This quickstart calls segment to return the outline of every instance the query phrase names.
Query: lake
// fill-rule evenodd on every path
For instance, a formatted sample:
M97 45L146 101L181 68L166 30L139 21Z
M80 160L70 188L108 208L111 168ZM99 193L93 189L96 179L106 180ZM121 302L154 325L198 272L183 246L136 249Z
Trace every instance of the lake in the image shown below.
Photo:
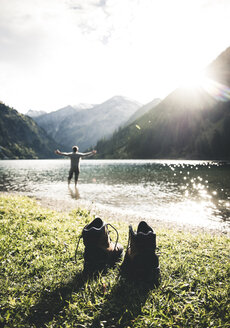
M229 229L230 225L230 163L209 161L161 160L82 160L77 192L75 191L73 181L69 189L67 185L67 179L69 167L69 160L63 159L55 160L0 160L0 191L18 193L31 196L50 198L60 200L74 199L77 205L80 200L90 203L98 204L123 213L136 214L146 218L168 221L172 221L199 226L222 227Z

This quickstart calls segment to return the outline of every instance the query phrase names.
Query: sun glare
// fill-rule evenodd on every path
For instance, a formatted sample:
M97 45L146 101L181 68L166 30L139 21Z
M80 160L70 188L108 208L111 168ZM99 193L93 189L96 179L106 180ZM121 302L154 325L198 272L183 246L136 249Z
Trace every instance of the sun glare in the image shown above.
M225 102L230 100L230 89L228 86L212 80L208 80L204 87L205 91L208 93L217 100L220 101Z
M224 102L230 100L230 88L227 86L209 78L202 72L198 72L200 73L195 73L189 74L183 79L180 85L182 88L191 89L189 90L201 89L203 90L216 100Z
M208 82L208 79L203 72L191 72L182 78L180 85L181 83L181 87L185 88L190 89L200 88L201 86L203 89Z

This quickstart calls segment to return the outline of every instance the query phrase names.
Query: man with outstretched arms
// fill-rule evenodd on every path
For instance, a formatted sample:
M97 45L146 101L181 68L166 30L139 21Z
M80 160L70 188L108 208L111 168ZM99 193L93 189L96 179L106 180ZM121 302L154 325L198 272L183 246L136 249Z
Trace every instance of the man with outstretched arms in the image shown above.
M73 151L69 153L63 152L62 152L58 149L54 152L58 155L66 156L70 158L71 164L69 172L68 180L68 184L70 184L70 182L73 176L74 173L75 175L75 188L77 184L80 171L80 161L82 157L91 156L95 154L96 154L97 151L95 150L86 153L82 153L77 150L79 150L78 146L73 146L72 149Z

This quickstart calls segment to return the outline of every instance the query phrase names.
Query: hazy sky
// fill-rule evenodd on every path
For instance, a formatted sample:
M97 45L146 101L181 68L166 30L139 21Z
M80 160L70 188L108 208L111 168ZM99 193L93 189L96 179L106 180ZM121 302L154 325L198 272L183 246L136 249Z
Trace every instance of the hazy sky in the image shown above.
M116 95L123 95L145 104L157 97L164 97L187 77L203 68L230 45L230 0L224 0L0 0L0 100L21 112L26 113L29 109L51 111L69 105L75 105L79 103L100 103Z

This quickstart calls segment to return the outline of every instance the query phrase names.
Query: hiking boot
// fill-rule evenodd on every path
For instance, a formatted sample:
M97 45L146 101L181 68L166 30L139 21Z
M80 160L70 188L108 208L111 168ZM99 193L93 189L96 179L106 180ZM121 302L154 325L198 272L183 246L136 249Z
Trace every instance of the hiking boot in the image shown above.
M159 283L160 276L159 261L158 257L155 253L156 247L156 235L152 228L144 221L141 221L138 226L137 231L138 232L134 232L131 224L129 227L129 238L128 247L125 256L124 260L121 267L121 272L127 276L130 280L147 282L154 285L158 285Z
M114 227L109 224L104 223L98 216L89 224L85 226L82 233L83 241L85 246L84 257L84 273L92 273L96 271L102 271L109 267L113 266L121 259L123 252L123 248L118 242L118 232ZM115 229L117 234L117 239L115 244L110 240L108 229L108 225L109 225Z

